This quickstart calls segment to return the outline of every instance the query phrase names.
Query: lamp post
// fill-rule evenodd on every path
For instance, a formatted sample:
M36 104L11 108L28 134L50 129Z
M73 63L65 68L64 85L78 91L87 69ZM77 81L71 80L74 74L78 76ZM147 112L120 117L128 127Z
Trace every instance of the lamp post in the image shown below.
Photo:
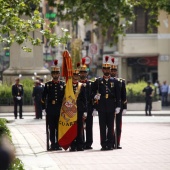
M45 45L45 49L46 59L45 60L47 64L48 51L48 47L49 46Z

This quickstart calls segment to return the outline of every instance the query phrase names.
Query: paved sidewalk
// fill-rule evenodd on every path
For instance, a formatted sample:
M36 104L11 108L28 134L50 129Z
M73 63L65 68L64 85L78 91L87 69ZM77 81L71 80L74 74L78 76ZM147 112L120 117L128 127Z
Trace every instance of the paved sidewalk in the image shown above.
M113 169L118 170L170 170L170 116L168 116L170 111L167 111L167 116L156 116L154 115L158 115L154 112L153 113L154 116L123 116L123 125L122 140L121 144L123 148L122 150L104 151L100 151L100 141L99 132L98 117L94 117L94 137L93 150L84 151L78 152L60 151L46 152L46 145L45 120L34 120L34 113L30 113L24 114L24 119L20 119L14 120L14 118L9 114L5 116L10 122L8 125L11 131L14 144L16 148L16 154L23 162L26 170L104 170L109 170ZM5 117L1 113L0 117Z

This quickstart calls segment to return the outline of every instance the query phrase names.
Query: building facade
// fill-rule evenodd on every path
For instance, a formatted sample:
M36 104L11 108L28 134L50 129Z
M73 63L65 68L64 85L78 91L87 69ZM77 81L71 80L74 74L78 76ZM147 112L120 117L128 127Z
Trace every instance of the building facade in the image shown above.
M165 79L169 85L170 83L170 78L169 74L170 70L170 24L169 26L170 21L170 17L164 11L160 11L159 17L158 18L160 22L160 25L157 30L157 33L152 34L142 33L127 33L125 37L121 36L119 36L118 50L113 56L118 59L119 72L119 76L124 78L129 82L136 82L140 80L146 80L144 81L151 80L153 84L156 80L159 80L161 84Z

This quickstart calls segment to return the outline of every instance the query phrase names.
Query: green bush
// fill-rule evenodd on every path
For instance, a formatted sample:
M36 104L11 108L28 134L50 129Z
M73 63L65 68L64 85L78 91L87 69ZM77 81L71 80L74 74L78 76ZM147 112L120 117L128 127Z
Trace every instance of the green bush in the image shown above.
M136 83L130 83L126 85L127 97L127 99L128 103L139 102L145 102L145 93L142 92L143 90L147 85L147 83L143 81L140 81ZM153 101L156 101L157 99L156 93L154 93L153 97ZM154 87L152 84L151 86L154 90L155 91Z
M0 137L1 139L3 135L5 135L9 137L11 141L11 135L9 130L7 126L6 127L7 120L5 119L0 118Z
M0 142L1 144L1 140L3 136L7 136L10 141L12 142L12 140L11 136L10 131L6 125L7 121L6 119L1 119L0 117ZM24 166L22 162L19 158L15 158L11 164L9 169L7 170L24 170Z

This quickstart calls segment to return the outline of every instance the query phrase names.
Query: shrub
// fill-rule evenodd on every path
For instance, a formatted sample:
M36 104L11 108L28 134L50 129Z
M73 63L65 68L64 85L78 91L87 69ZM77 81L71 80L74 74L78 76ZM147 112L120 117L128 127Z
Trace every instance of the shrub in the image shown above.
M8 138L11 142L12 144L12 140L11 136L10 131L6 125L7 121L6 119L1 119L0 117L0 142L1 144L1 140L3 136L7 136ZM21 160L20 159L15 157L10 166L8 170L24 170L24 166Z
M147 85L147 83L143 81L140 81L136 83L130 83L126 85L127 97L127 99L128 103L139 102L145 102L145 94L142 92L143 90ZM154 93L153 100L154 101L158 100L157 99L156 93ZM151 86L154 90L154 86L152 85Z

